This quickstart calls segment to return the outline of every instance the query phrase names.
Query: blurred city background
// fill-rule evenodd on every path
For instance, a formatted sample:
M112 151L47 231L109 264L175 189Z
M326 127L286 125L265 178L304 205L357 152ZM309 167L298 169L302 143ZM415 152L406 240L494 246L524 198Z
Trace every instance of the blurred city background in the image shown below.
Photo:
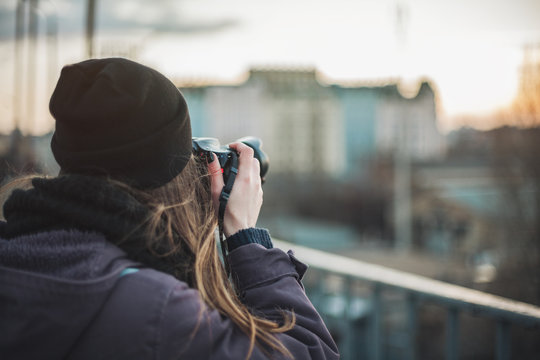
M520 312L510 301L493 307L511 307L504 314L477 319L484 306L457 291L449 297L458 308L443 301L427 301L440 293L418 292L413 285L380 293L383 281L339 276L323 266L315 267L305 284L343 350L343 359L371 358L376 359L537 359L540 353L540 165L536 155L540 153L540 2L536 0L447 1L409 0L276 0L272 1L246 0L129 0L1 0L0 11L0 180L31 172L57 175L58 168L49 149L54 123L47 105L62 66L91 57L123 56L152 66L172 79L187 98L194 136L215 136L224 144L249 134L261 137L271 162L264 189L265 201L259 223L279 239L325 253L342 255L359 262L397 270L396 274L412 274L494 295L532 305L525 310L529 320L508 324L508 319ZM402 290L416 297L413 301L400 301Z

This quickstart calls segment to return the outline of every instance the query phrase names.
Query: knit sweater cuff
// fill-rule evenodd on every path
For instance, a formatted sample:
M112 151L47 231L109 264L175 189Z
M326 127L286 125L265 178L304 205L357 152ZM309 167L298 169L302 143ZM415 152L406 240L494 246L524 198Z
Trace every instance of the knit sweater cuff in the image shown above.
M227 247L229 252L243 245L254 243L259 244L263 246L268 249L274 248L273 246L269 232L265 229L257 228L247 228L239 231L231 236L227 238Z

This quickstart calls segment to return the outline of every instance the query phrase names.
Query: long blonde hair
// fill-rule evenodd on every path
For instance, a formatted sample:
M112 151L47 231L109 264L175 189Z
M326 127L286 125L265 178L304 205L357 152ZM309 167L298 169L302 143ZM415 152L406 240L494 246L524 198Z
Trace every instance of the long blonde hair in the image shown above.
M215 239L215 231L217 224L217 219L211 197L208 171L205 163L192 157L180 175L167 184L150 192L151 203L149 204L154 210L147 229L152 235L157 230L159 225L165 218L166 224L166 238L169 242L168 246L172 254L176 251L184 251L181 247L187 246L195 256L193 271L193 284L198 290L203 301L211 308L230 318L250 339L250 345L246 358L250 357L255 345L262 345L261 350L267 352L265 348L275 350L291 358L291 354L274 335L291 329L294 324L294 314L287 315L283 312L284 320L281 326L275 322L254 316L245 305L241 303L232 285L227 276L218 254L218 249ZM180 235L179 238L174 236L175 232ZM151 239L157 237L147 236Z
M283 312L283 325L255 316L249 310L239 299L233 286L227 276L218 254L218 249L215 239L215 230L217 226L217 220L211 197L209 177L206 164L192 157L182 172L170 182L159 188L146 191L138 190L116 180L108 181L131 194L150 209L150 215L140 228L132 231L145 231L147 243L139 245L146 248L161 260L172 259L176 256L189 254L192 260L189 271L190 282L199 292L202 299L210 309L214 309L231 319L250 339L250 345L245 359L250 357L256 345L269 356L271 351L276 351L292 359L292 355L276 337L275 333L282 333L293 328L295 320L294 313ZM41 176L31 175L15 179L0 189L1 205L14 189L30 189L32 179ZM201 307L200 320L205 315ZM179 270L178 275L187 275ZM125 234L127 239L130 234Z

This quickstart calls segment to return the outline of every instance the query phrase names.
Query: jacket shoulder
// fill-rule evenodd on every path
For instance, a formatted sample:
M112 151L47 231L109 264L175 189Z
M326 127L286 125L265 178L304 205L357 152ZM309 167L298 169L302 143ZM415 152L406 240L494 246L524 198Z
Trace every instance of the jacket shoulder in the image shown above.
M162 327L163 317L172 292L192 291L186 283L182 282L167 274L148 268L129 268L121 273L107 300L99 313L87 329L85 335L81 340L74 352L76 358L84 359L86 355L95 353L92 349L101 349L101 355L103 359L112 358L122 359L135 358L155 358L161 346Z

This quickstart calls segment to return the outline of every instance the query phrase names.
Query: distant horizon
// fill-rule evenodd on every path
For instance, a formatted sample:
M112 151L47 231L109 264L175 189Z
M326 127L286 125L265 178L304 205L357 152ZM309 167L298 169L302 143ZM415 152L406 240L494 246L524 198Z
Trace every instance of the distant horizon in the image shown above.
M168 76L177 86L191 82L196 86L232 86L242 84L252 70L305 70L310 69L315 71L318 80L322 85L350 87L372 87L395 86L400 94L405 98L415 97L422 82L428 82L433 89L436 97L440 96L436 82L432 79L425 77L420 77L416 79L404 79L395 77L379 78L357 78L341 79L331 78L314 66L302 64L297 65L291 64L285 65L253 65L234 77L222 77L216 76L212 77L192 76ZM441 114L438 115L439 129L442 135L446 135L455 130L470 128L481 131L487 131L506 126L521 127L515 124L502 124L488 121L496 116L496 112L511 104L512 98L508 103L492 110L456 114L446 118L453 121L453 126L441 127ZM47 105L45 107L49 121L49 126L31 134L25 129L19 129L25 135L43 136L54 131L54 120L50 114ZM10 135L15 129L7 130L0 124L0 135ZM441 105L436 103L437 108ZM406 88L404 90L400 85Z
M540 0L456 0L449 2L426 0L368 0L357 2L346 0L311 0L260 2L245 0L231 0L224 2L215 0L146 2L142 0L119 0L108 2L97 0L95 45L100 53L132 52L134 59L153 67L172 79L190 78L232 82L239 80L254 66L310 66L334 83L396 80L400 78L409 84L421 78L429 79L437 92L439 125L441 132L445 133L461 125L460 119L477 120L476 127L489 128L490 115L510 106L517 94L524 45L540 43ZM85 0L53 0L39 2L41 21L55 17L58 23L58 37L56 53L52 54L42 28L36 56L39 60L37 75L36 118L23 127L42 133L52 126L47 104L61 66L85 59L84 24ZM14 11L14 2L0 4L0 15L4 20L0 26L0 79L0 131L13 127Z

